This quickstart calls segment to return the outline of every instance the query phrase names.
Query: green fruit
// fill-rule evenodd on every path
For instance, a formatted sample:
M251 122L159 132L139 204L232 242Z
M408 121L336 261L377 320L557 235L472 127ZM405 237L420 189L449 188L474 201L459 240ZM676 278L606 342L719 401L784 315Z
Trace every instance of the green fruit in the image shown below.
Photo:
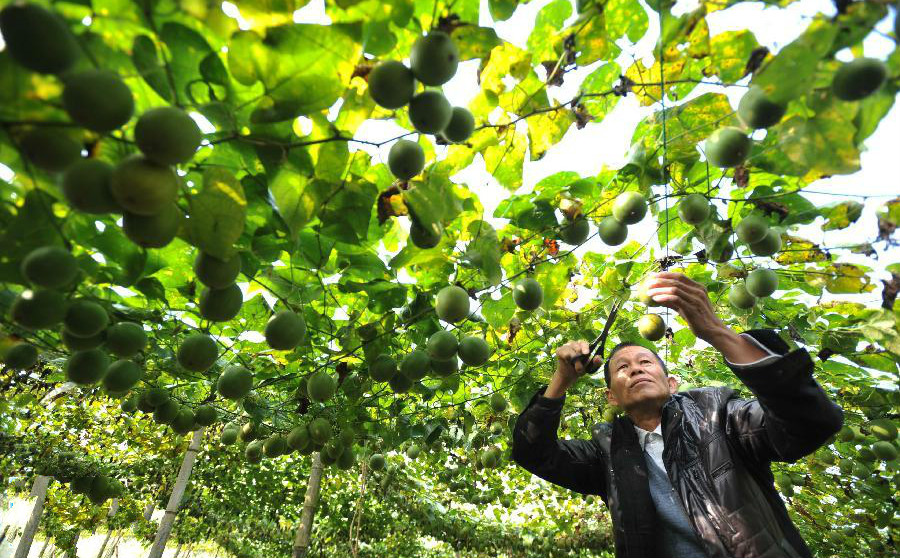
M355 435L351 427L347 427L342 430L338 436L338 442L344 447L348 447L352 446L355 441Z
M120 404L120 408L122 412L130 415L135 413L138 409L138 401L139 397L136 393L131 396L123 399Z
M257 440L248 444L245 449L245 457L249 463L260 463L263 457L263 441Z
M406 393L412 386L414 382L402 374L396 374L388 380L389 387L396 393Z
M112 487L109 479L103 475L97 475L93 480L89 489L87 495L91 502L95 504L100 504L109 498Z
M68 250L57 246L43 246L30 251L21 262L20 269L22 275L33 285L50 289L61 288L71 283L78 276L79 269L77 261Z
M711 211L711 207L708 199L701 194L693 193L683 198L678 205L678 213L681 220L688 224L696 225L706 220Z
M587 219L583 217L579 217L574 220L568 221L560 230L560 238L569 245L579 245L585 242L590 232L590 227Z
M388 109L396 109L407 105L415 92L415 79L412 72L402 62L391 60L378 63L368 75L368 90L373 100L379 105Z
M527 311L532 311L538 308L543 302L543 291L539 282L531 277L526 277L516 282L513 287L512 292L513 299L516 305L521 309Z
M497 422L497 423L492 424L490 430L492 435L498 435L502 434L503 430L503 427L501 423Z
M181 408L169 425L176 434L183 435L191 431L195 428L195 415L188 409Z
M183 219L183 215L180 209L174 202L161 208L159 212L153 215L142 215L131 213L127 211L123 213L123 230L126 236L134 243L145 248L162 248L168 245L177 235Z
M480 453L481 461L484 467L489 468L496 468L499 464L499 460L500 456L498 451L494 448L487 448Z
M470 306L468 292L464 289L455 285L451 285L445 287L440 290L436 298L435 307L436 313L439 318L447 322L454 323L464 319L469 315Z
M232 445L236 443L239 432L239 428L233 424L229 424L223 428L220 440L222 444L227 445Z
M859 459L863 462L866 463L874 463L878 458L872 449L868 447L863 447L858 450Z
M179 108L167 106L148 110L141 115L135 126L134 133L135 141L143 154L149 159L161 165L172 165L185 163L193 157L202 140L202 134L198 126L188 114Z
M220 395L227 399L237 400L247 395L252 388L253 376L251 372L242 366L237 365L233 365L226 368L220 376L217 383L217 389Z
M407 449L406 454L410 459L415 460L419 456L421 452L421 448L415 444L411 444Z
M74 36L65 21L55 13L35 4L22 2L14 2L7 5L0 12L0 31L6 44L6 50L15 62L32 71L48 74L56 74L64 72L74 65L81 53Z
M140 324L130 322L122 322L108 328L106 332L106 347L114 354L122 358L128 358L140 352L147 344L148 340L147 335Z
M832 83L832 89L835 96L842 100L849 101L856 101L867 97L879 89L886 80L888 73L886 65L881 61L877 59L862 57L842 65L835 74Z
M151 388L146 390L142 393L141 397L147 404L150 408L156 408L170 400L169 392L163 388Z
M259 435L259 430L256 424L252 422L248 422L241 426L239 433L239 437L241 441L248 442L256 439Z
M138 154L133 154L120 161L113 170L110 183L110 190L117 203L126 211L139 215L152 216L175 203L178 190L178 178L170 167L157 164L143 156Z
M280 435L273 435L264 441L263 446L263 451L266 457L275 458L283 455L288 452L287 444L285 438Z
M708 258L714 262L720 263L724 263L730 260L734 253L734 249L728 238L728 235L723 234L716 239L709 251Z
M419 174L424 169L425 161L425 157L424 152L418 143L407 140L400 139L391 147L388 157L388 166L392 174L400 180L408 180Z
M369 463L369 467L371 470L378 471L383 470L386 466L386 460L382 454L373 454L370 458Z
M888 441L892 441L897 438L898 430L896 425L889 419L878 419L871 421L869 426L871 433L881 440Z
M752 86L740 99L737 111L738 116L744 124L753 129L760 129L767 128L776 124L781 120L786 111L786 106L771 101L765 93L760 87Z
M302 342L306 335L307 328L304 318L300 315L290 310L282 310L274 315L268 322L265 328L265 338L270 347L277 350L290 350L294 348Z
M602 241L607 245L614 246L622 244L627 237L627 226L621 223L612 216L607 216L601 220L598 226L598 233Z
M709 136L706 141L706 156L710 163L721 168L733 167L742 163L749 153L752 145L751 139L739 129L734 127L724 127L718 129Z
M500 413L506 410L508 406L508 403L501 393L495 391L490 398L490 404L491 408L494 413Z
M765 257L772 256L781 250L782 244L781 235L777 232L771 229L770 228L766 235L760 241L749 244L749 248L754 255Z
M872 451L877 458L887 461L892 461L898 458L898 449L888 441L881 440L874 443L872 447Z
M338 458L337 463L338 468L342 470L347 470L353 467L356 461L355 451L351 448L345 448Z
M101 380L106 373L109 365L109 360L106 354L98 349L93 349L74 353L68 358L65 365L65 372L67 380L82 385L91 385Z
M392 357L386 354L381 354L372 361L369 366L369 374L372 379L379 382L383 382L387 381L397 373L397 363Z
M113 393L128 392L143 376L143 371L138 365L129 360L122 359L110 364L103 379L103 383L106 390Z
M199 250L194 261L193 268L198 280L206 286L212 288L225 288L235 282L241 270L241 260L238 254L233 255L229 260L222 260Z
M64 326L68 332L77 337L93 337L105 330L109 322L109 317L104 307L94 302L81 299L73 302L69 305L64 318Z
M756 297L764 297L769 296L774 293L778 286L778 276L775 271L763 268L758 268L751 272L747 277L745 282L748 293Z
M432 90L426 90L414 96L409 102L409 118L415 129L422 133L435 134L442 132L450 122L452 115L452 106L442 93Z
M728 293L728 299L731 305L739 309L751 309L756 303L756 297L749 293L743 283L735 283L730 289Z
M659 315L653 314L645 314L638 320L637 325L638 330L641 336L650 341L657 341L663 338L665 334L665 324L663 320Z
M181 410L180 405L170 399L155 407L153 414L154 421L160 424L171 424L176 418Z
M444 330L439 330L430 336L427 342L427 351L430 357L436 359L448 359L456 356L459 342L456 336L451 332Z
M216 422L218 418L218 413L216 409L210 405L201 405L196 408L194 419L197 425L202 426L210 426Z
M414 381L420 380L427 375L430 364L430 360L428 354L424 351L416 349L408 354L401 362L399 368L399 372L408 379Z
M781 473L777 473L774 475L775 483L780 491L788 494L789 495L793 495L793 485L789 475Z
M475 127L475 120L470 111L462 107L453 107L450 120L441 133L445 140L451 143L458 143L463 142L469 138L473 132Z
M460 358L467 366L480 366L487 362L490 357L491 353L490 347L486 341L480 337L468 336L462 339L459 343L458 352Z
M866 479L872 476L872 471L866 464L856 461L852 464L852 474L858 478L862 479Z
M47 172L60 172L65 170L80 159L82 146L71 137L69 132L55 128L45 127L31 129L20 138L19 146L25 158L35 166Z
M615 199L612 209L612 216L619 222L625 225L635 224L642 220L646 214L647 210L647 202L643 195L637 192L629 191L618 195Z
M62 294L54 290L40 289L36 290L25 290L16 297L11 306L10 315L12 320L22 327L33 330L48 328L61 322L65 314L65 299Z
M660 306L652 298L648 293L649 287L649 280L643 280L638 286L636 293L638 298L641 303L647 306Z
M94 214L103 214L122 211L112 194L111 189L111 180L113 168L109 163L95 159L78 159L65 170L61 182L61 190L66 200L72 208L85 213Z
M447 82L455 75L459 61L459 52L454 42L446 33L439 31L432 31L427 35L416 40L410 51L410 67L415 77L425 85L438 86Z
M443 227L438 223L432 223L426 226L421 226L414 220L410 224L409 237L415 246L421 249L429 249L438 245L441 239L443 232Z
M747 244L751 244L762 240L767 234L769 230L769 226L765 219L758 215L752 214L743 218L741 222L737 225L735 232L741 241Z
M116 73L102 69L90 69L64 77L65 85L62 97L63 105L70 118L79 125L96 132L105 133L121 127L130 120L134 112L134 100L131 91Z
M307 384L307 392L310 400L317 402L324 402L331 398L335 393L337 388L337 384L334 378L324 371L318 371L309 378Z
M455 355L447 359L431 358L430 361L430 367L436 377L447 377L458 371L459 366L457 357Z
M289 433L286 440L287 444L291 449L301 451L310 445L310 437L308 429L306 425L301 425L292 429Z
M318 444L324 444L328 442L332 435L332 428L329 422L323 418L320 417L315 419L309 423L308 428L310 437L312 441Z
M4 364L11 369L16 370L24 370L29 369L37 363L38 357L38 351L34 346L28 343L20 342L9 348L4 356Z
M222 322L230 320L236 316L240 310L243 300L243 295L240 288L235 283L223 289L218 289L204 288L199 299L199 307L201 316L212 321Z
M844 425L837 434L837 439L843 442L851 442L855 439L855 434L853 430L848 426Z
M215 342L210 336L200 333L193 333L186 337L178 349L176 355L178 361L181 366L187 370L197 372L201 372L210 368L216 361L218 357L218 348Z

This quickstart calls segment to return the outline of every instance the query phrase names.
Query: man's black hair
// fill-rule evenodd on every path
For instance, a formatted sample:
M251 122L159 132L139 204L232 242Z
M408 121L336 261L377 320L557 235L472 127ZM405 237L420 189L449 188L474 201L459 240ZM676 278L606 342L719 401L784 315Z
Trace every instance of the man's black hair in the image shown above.
M621 349L632 346L636 346L645 348L654 354L663 369L666 376L668 376L668 370L666 365L657 352L642 345L641 344L629 341L624 341L616 345L611 351L609 356L604 363L604 376L607 387L611 389L611 380L609 367L614 355Z

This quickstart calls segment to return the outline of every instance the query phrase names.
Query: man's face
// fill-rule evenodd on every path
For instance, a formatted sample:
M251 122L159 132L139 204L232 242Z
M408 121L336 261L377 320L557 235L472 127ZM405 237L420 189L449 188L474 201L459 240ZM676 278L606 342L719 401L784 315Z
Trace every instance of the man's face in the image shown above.
M662 407L669 395L677 392L677 379L667 376L658 358L648 349L638 346L627 346L617 351L609 362L610 378L610 385L607 390L607 396L610 403L619 407L626 411L640 407Z

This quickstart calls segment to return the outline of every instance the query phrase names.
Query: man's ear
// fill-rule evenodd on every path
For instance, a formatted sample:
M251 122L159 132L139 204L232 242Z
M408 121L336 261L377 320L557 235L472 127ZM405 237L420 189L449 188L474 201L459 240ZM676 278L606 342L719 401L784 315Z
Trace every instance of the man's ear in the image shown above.
M608 401L610 405L617 406L618 406L618 401L616 397L613 393L611 389L607 388L606 391L606 396Z
M667 378L670 394L674 394L678 392L678 379L670 374Z

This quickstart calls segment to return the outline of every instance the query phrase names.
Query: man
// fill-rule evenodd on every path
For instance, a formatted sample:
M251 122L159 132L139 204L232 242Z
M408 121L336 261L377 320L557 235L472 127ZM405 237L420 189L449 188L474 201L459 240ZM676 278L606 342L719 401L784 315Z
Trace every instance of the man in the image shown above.
M814 365L805 349L790 351L788 345L772 330L753 330L739 335L725 326L715 314L704 287L681 274L664 272L651 275L648 292L655 302L678 311L695 335L719 351L735 375L754 393L756 399L741 399L728 387L707 387L677 393L678 384L657 354L639 345L624 343L615 347L604 365L608 402L625 410L615 421L594 426L591 440L558 440L557 433L566 390L585 372L599 365L599 356L584 368L576 358L589 352L585 341L567 343L557 350L557 368L548 386L539 390L517 420L513 435L512 458L527 470L548 481L580 493L599 495L611 512L617 558L812 558L810 551L795 528L776 489L770 467L772 461L793 462L815 451L843 426L843 413L812 377Z

